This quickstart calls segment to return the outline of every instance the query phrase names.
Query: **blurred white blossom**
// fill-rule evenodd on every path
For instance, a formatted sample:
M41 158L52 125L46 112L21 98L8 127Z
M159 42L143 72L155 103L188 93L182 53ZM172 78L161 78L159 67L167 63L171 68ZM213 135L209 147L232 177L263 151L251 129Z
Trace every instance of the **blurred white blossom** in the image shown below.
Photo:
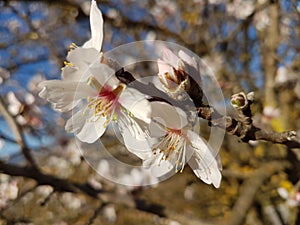
M18 196L19 189L17 185L18 183L16 179L11 179L13 180L1 181L0 186L0 209L4 208L6 205L8 201L16 199Z
M250 0L233 0L232 2L228 2L227 5L227 12L238 19L244 19L251 14L254 10L254 1Z
M102 210L104 218L110 223L115 223L117 219L117 214L115 208L113 204L109 204L105 206L104 207Z
M7 93L8 110L12 115L16 117L16 121L21 125L29 125L38 128L42 126L42 119L41 121L42 112L39 107L35 104L35 98L32 94L28 92L22 93L14 93L11 91Z
M269 16L267 12L267 10L262 10L260 11L259 11L255 13L253 22L257 30L262 31L268 26L269 26L270 22L270 20Z
M287 205L291 206L292 207L296 207L300 206L300 181L293 186L287 185L282 186L284 187L279 187L277 190L279 194L282 198L286 200Z
M63 203L66 208L74 210L77 210L81 208L82 204L83 203L81 199L75 195L76 194L66 192L61 194L61 198L60 199L62 203Z

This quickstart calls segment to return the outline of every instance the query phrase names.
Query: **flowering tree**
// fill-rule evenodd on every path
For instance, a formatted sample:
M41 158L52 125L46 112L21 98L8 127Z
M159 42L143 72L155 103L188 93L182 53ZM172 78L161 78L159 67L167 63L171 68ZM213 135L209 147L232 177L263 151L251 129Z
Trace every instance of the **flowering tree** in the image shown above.
M295 3L240 1L203 1L141 3L120 1L121 7L113 2L98 2L104 13L99 10L96 0L88 1L65 1L65 6L59 1L53 5L45 3L3 3L3 29L6 33L2 41L4 48L0 55L4 59L0 73L2 85L0 107L2 121L0 137L3 154L0 162L1 180L0 188L2 220L9 223L68 224L95 224L103 221L120 224L139 224L143 221L153 221L156 216L160 216L159 224L183 223L194 224L206 224L211 221L205 221L208 212L213 224L226 220L230 224L296 224L299 201L299 153L300 141L297 135L299 110L299 87L297 50L292 43L296 43L299 34L291 29L299 16L299 6ZM34 212L24 212L14 218L12 212L31 203L38 211L55 212L67 211L56 218L49 214L43 223ZM157 203L153 193L164 193L164 188L168 188L175 205L169 204L170 198ZM59 79L56 69L64 55L64 50L54 47L69 44L69 50ZM86 20L84 13L90 16L90 31L75 28L75 16L79 24ZM145 39L145 31L147 41L128 45L111 50L132 35L136 40ZM177 203L181 206L187 202L193 210L193 217L189 217L187 212L178 213ZM190 52L183 48L156 39L175 41L196 52ZM39 67L34 77L29 67L22 71L22 66L35 64L35 69ZM208 199L215 202L209 208L197 203L205 201L206 194ZM71 42L76 34L84 42L80 47ZM8 45L10 40L23 48L20 53ZM116 158L133 166L122 167L110 158ZM130 210L140 214L142 218L130 217ZM66 114L57 114L46 106L49 101L53 109ZM200 183L198 179L219 189L213 189ZM58 16L58 9L63 15L53 22L53 15ZM185 168L185 164L189 165L194 175ZM218 99L223 93L228 101ZM29 88L21 87L25 79ZM220 105L231 111L227 115ZM67 134L64 130L75 135L75 139ZM67 216L75 211L79 216ZM218 79L214 84L211 73ZM220 131L234 136L220 135ZM48 21L48 26L42 26L43 21ZM173 175L172 179L157 184ZM40 42L33 51L34 42ZM178 199L173 194L182 193ZM204 196L199 197L199 189ZM43 14L39 11L48 8ZM25 42L17 43L27 37ZM106 150L111 156L104 155ZM218 143L223 142L222 148Z

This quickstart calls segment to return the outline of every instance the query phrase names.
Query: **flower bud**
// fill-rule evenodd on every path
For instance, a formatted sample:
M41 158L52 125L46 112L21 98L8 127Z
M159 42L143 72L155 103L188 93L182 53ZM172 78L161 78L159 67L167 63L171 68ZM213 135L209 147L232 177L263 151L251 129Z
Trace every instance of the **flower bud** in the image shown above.
M187 92L189 91L190 85L189 77L185 70L184 71L185 65L184 63L181 59L168 49L166 48L163 53L163 60L159 59L157 60L159 72L158 73L158 77L164 89L167 93L169 95L174 98L178 100L182 100L186 98L188 96Z
M240 93L232 95L231 98L231 105L234 107L232 108L239 109L243 109L248 105L248 101L247 97L244 92L240 92Z

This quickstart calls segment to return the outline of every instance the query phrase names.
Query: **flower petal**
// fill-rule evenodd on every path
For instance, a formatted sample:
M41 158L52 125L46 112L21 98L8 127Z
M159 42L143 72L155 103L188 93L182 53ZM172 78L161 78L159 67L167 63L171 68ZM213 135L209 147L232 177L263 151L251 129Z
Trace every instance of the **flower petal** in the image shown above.
M163 61L164 61L169 64L176 69L178 69L178 65L180 61L179 57L174 54L171 50L166 47L164 47L163 52Z
M118 126L122 134L123 130L128 130L131 134L132 137L138 140L144 140L147 136L145 132L147 124L140 120L138 120L122 110L121 110L117 112L118 114L117 116Z
M186 53L184 51L181 50L178 52L178 56L186 63L193 67L197 70L198 70L198 65L195 60L195 59L191 57Z
M152 175L158 178L164 177L173 171L174 173L174 165L173 165L167 160L162 160L162 157L165 155L161 153L159 153L155 155L148 159L143 162L143 166L148 168L149 166Z
M101 60L102 55L96 50L92 48L87 48L77 47L69 52L67 59L70 63L65 66L62 70L62 79L67 80L81 81L85 81L90 74L88 69L92 64L96 62L100 62Z
M221 179L221 174L216 160L214 155L211 153L210 146L200 137L195 133L189 130L187 133L187 135L191 143L190 149L191 147L193 151L194 149L194 154L188 162L190 166L193 170L197 177L201 179L204 182L208 184L213 184L217 189L220 185Z
M88 48L90 47L94 48L98 51L100 52L102 46L103 38L103 19L101 11L99 9L95 0L92 0L90 11L90 20L91 36L91 40L90 40L83 45L84 48Z
M137 156L143 160L148 159L152 156L152 152L151 147L147 139L138 139L133 136L131 131L129 130L131 129L124 129L121 131L124 142L125 145L128 150L129 151Z
M151 121L151 123L149 125L149 133L151 137L155 138L159 138L165 136L167 132L164 126L160 125L165 123L162 120L159 124L157 121ZM155 119L158 120L160 119Z
M49 97L50 94L55 94L60 95L63 93L74 93L78 92L76 96L79 98L81 98L89 96L93 96L94 93L95 95L95 90L93 90L90 86L83 82L70 81L54 80L48 80L42 82L38 84L38 88L43 89L44 89L41 95L41 97Z
M65 125L65 129L67 132L74 133L78 133L82 128L83 127L86 120L86 117L84 115L82 110L78 110L77 112L72 114L72 115L67 121Z
M51 105L53 109L59 112L66 112L71 110L79 104L80 100L76 101L73 101L68 104L69 103L62 102L52 103Z
M95 62L100 62L101 53L97 51L93 48L86 48L78 47L70 51L67 57L67 60L73 64L80 67L83 66L87 66L92 64Z
M121 105L125 108L137 118L149 124L151 121L150 115L151 113L151 106L149 102L142 93L132 88L127 88L120 94L119 99L119 101Z
M175 129L180 129L186 126L187 124L187 119L186 115L184 111L177 107L171 106L171 105L164 102L160 102L156 101L158 102L151 102L152 113L151 114L152 119L156 120L160 123L168 128Z
M96 141L102 136L106 129L106 124L105 126L106 121L106 117L101 117L97 118L97 121L86 120L82 128L79 133L76 134L77 138L81 141L88 143L92 143Z
M163 75L166 73L173 73L172 67L166 62L160 59L158 59L157 62L158 70L158 74L162 75L161 76L161 79L164 79L165 84L167 82L166 80L166 76Z
M113 89L117 87L120 82L119 81L115 76L115 72L108 66L104 64L100 63L97 63L90 67L90 71L91 73L97 80L102 86L108 86L112 88Z
M40 97L45 98L45 99L53 104L54 108L60 111L66 111L71 109L77 104L79 99L85 98L89 96L93 96L97 94L97 92L89 86L87 84L80 82L69 81L53 80L47 80L49 81L44 81L38 84L38 87L42 89L40 93L39 94Z

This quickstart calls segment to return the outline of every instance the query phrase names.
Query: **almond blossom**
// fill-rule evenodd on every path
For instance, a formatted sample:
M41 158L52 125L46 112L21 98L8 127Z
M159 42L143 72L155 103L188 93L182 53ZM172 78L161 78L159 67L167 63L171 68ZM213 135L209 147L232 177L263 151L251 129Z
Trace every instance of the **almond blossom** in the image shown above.
M106 129L106 127L112 120L117 122L121 131L125 129L130 129L132 135L136 137L141 128L135 121L140 120L147 124L150 123L150 118L151 108L150 104L140 92L134 89L126 87L126 85L122 83L114 76L114 71L105 64L97 63L89 68L89 73L93 75L88 78L87 82L83 81L68 81L54 80L44 81L38 85L43 89L40 93L40 97L44 98L53 104L53 108L62 112L66 112L74 109L73 115L66 123L65 129L69 132L75 133L78 139L84 142L91 143L95 142L98 138L102 136ZM77 103L83 99L82 105Z
M197 63L194 57L190 57L188 54L181 50L178 52L178 56L174 54L171 50L165 47L163 50L163 54L162 59L158 59L157 62L159 72L158 73L158 77L161 84L162 88L158 86L158 88L163 89L169 96L178 100L183 100L187 98L187 93L190 88L190 77L188 77L192 75L198 78L199 76L199 68Z
M134 153L142 159L144 160L144 166L149 167L154 176L159 177L163 177L175 170L175 172L182 172L186 163L191 167L197 177L207 184L213 184L217 189L220 185L221 177L221 168L219 156L213 154L213 151L208 143L192 130L189 124L185 113L180 109L163 102L151 102L152 110L151 117L152 121L149 126L148 137L143 140L136 140L131 136L129 132L125 130L123 136L125 144L128 150ZM148 152L148 157L145 156Z
M62 80L54 80L41 82L38 86L41 90L39 96L49 101L54 109L60 112L66 112L74 110L72 117L67 122L65 127L67 131L75 133L79 140L89 143L95 142L104 132L108 124L113 120L118 121L119 128L122 132L123 127L130 128L133 136L138 138L138 134L141 128L135 125L135 120L138 119L145 122L146 124L150 122L150 105L143 95L139 92L131 88L127 88L124 84L120 83L114 75L114 71L109 67L101 62L105 62L113 67L115 63L108 59L104 59L101 52L100 53L103 39L103 20L101 12L98 8L95 0L92 0L91 4L90 13L91 39L85 43L82 47L77 47L74 43L70 47L70 51L67 57L68 62L65 62L65 66L62 71Z

